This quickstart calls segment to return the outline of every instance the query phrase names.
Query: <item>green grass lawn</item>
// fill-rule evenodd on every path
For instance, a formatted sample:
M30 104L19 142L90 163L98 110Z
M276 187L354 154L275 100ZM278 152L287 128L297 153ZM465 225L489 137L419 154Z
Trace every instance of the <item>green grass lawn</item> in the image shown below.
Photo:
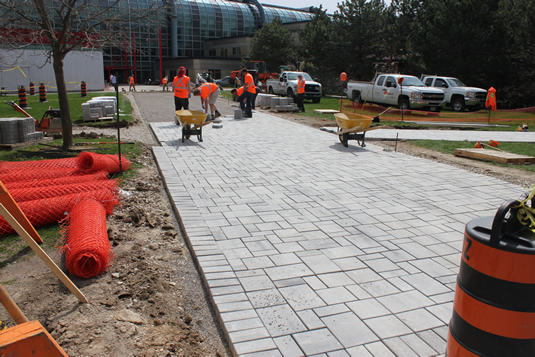
M86 97L81 97L80 93L69 93L69 107L73 124L83 124L83 117L81 104L87 102L93 97L108 96L116 97L115 92L89 92ZM51 107L53 109L59 109L59 102L57 93L49 93L47 97L48 102L39 103L39 95L27 96L28 100L28 106L32 109L23 109L33 117L40 120L45 112ZM122 93L119 93L119 98L120 120L133 121L132 113L133 109L129 100L125 98ZM4 118L9 117L25 117L24 114L14 111L10 105L3 103L0 106L0 117ZM19 96L15 95L7 96L1 98L5 101L13 101L17 102ZM85 125L95 126L102 125L103 122L86 122Z

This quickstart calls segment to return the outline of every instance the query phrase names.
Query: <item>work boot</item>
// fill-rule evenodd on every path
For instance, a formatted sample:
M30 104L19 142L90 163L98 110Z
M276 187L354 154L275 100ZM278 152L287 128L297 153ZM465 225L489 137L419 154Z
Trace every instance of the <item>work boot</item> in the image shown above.
M219 113L216 109L215 114L215 118L217 118L221 116L220 111Z

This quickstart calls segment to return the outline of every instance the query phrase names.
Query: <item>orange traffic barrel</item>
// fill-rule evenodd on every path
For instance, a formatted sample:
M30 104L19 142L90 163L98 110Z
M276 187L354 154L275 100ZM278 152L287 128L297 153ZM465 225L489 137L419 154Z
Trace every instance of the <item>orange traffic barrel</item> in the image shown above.
M87 95L87 89L86 84L83 80L81 83L81 97L86 97Z
M35 86L33 82L30 82L29 87L30 96L31 94L32 96L35 95Z
M39 94L40 102L47 102L46 89L45 85L42 82L39 86Z
M21 108L25 108L29 106L28 105L26 91L25 87L21 85L18 89L18 103Z
M457 279L452 317L450 321L446 355L450 357L481 356L535 356L535 273L535 233L519 221L517 214L521 207L519 201L506 201L498 210L494 217L484 217L472 220L466 225L459 273ZM535 200L531 200L531 207L534 207Z

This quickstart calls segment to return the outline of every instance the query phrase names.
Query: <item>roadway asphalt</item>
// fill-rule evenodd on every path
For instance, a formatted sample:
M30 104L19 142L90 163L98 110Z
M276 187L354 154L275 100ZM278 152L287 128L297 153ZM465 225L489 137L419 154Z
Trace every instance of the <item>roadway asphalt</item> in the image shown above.
M181 127L174 124L172 94L139 92L133 96L142 118L152 129L159 143L152 148L170 198L183 225L185 234L233 353L242 356L444 356L464 233L465 224L477 217L492 216L505 200L519 198L526 188L436 162L381 149L370 141L364 149L351 141L346 149L335 135L288 121L264 111L255 112L252 119L234 119L234 103L222 98L217 103L222 116L222 128L203 127L203 143L194 138L181 142ZM492 132L491 139L499 141L510 135L535 141L534 133L508 133ZM445 139L450 132L426 130L425 137ZM369 136L396 134L385 130L375 130ZM192 98L191 109L199 109L199 98ZM455 131L456 140L470 133ZM411 138L404 130L400 138Z

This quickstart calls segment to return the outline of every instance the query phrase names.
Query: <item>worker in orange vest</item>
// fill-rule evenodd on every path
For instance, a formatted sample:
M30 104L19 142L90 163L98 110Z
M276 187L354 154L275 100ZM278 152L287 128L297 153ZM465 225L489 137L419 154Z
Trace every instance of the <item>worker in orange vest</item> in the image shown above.
M205 108L205 112L211 111L207 120L213 120L221 116L220 112L217 109L215 104L219 95L220 91L219 86L214 83L207 82L203 84L199 87L194 89L193 94L201 97L201 105Z
M184 109L185 110L189 110L189 97L191 96L190 77L186 76L186 71L185 67L181 66L178 71L178 75L174 77L173 84L174 97L175 105L175 111Z
M233 99L234 101L238 101L239 96L241 96L243 92L244 88L242 85L241 87L237 88L231 90L231 95L232 93Z
M243 68L241 73L244 85L244 90L242 94L239 98L240 105L241 109L245 112L245 118L252 118L252 101L253 97L256 93L256 87L252 75L248 73L247 69Z
M302 73L298 73L298 79L297 100L297 105L300 112L305 112L304 103L303 104L305 92L305 81L304 77Z
M168 91L168 81L167 76L165 77L161 80L162 86L162 91Z
M129 91L132 91L132 87L134 91L137 91L135 86L135 82L134 77L133 75L130 75L128 79L129 85Z

